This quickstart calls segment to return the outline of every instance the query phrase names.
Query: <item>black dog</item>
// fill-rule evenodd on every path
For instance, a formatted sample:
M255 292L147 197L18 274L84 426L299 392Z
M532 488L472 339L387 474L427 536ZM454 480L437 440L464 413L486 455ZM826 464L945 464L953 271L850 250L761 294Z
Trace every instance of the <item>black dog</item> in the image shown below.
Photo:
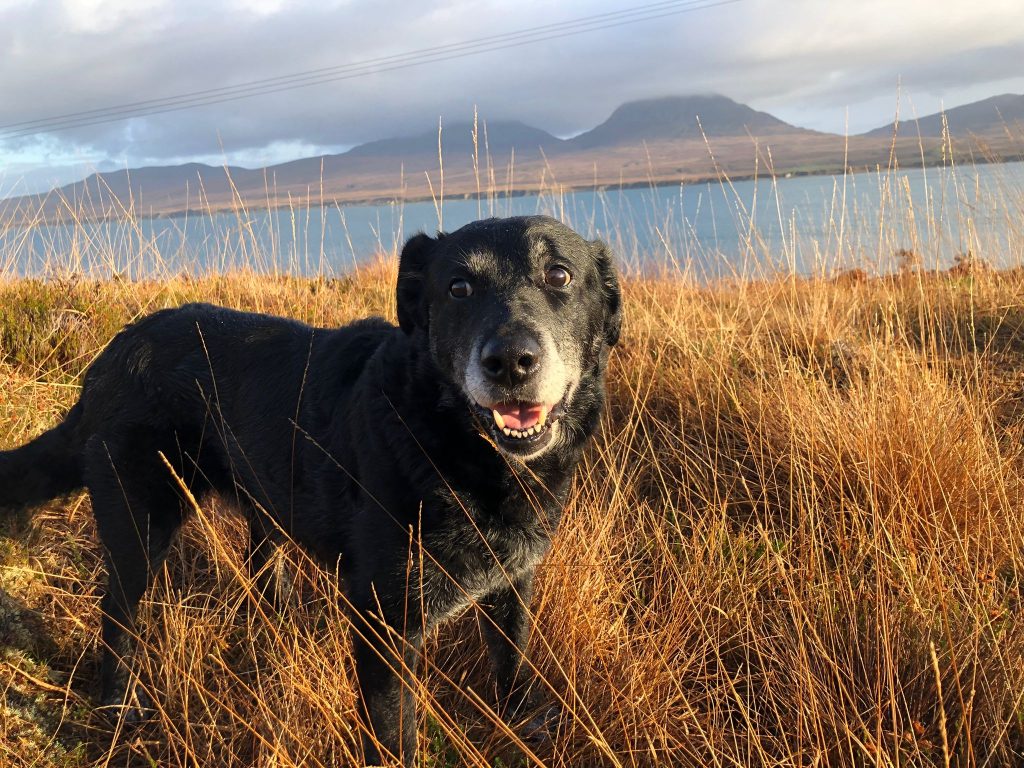
M127 714L129 630L140 598L163 560L185 513L182 484L197 497L215 491L235 499L250 517L249 567L262 574L277 534L285 533L342 575L352 610L354 647L363 711L373 735L364 741L368 763L391 757L410 765L415 755L415 715L409 681L425 633L473 604L482 609L503 713L512 718L523 704L531 679L522 667L533 572L549 545L584 444L599 426L607 352L620 335L620 291L608 249L545 216L478 221L449 234L413 236L401 252L397 291L398 329L378 318L334 330L314 328L289 320L196 304L155 313L122 330L86 372L81 398L61 424L20 449L0 454L0 506L31 505L87 486L106 558L110 586L103 599L102 703Z

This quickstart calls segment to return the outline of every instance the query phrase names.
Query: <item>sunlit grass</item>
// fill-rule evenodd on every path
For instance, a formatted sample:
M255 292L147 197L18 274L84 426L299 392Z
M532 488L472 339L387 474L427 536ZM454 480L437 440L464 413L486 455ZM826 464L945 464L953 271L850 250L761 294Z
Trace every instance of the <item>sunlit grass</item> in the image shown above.
M558 538L541 571L531 657L566 713L555 740L532 753L495 720L483 642L473 617L462 618L429 642L417 692L425 765L959 766L1014 765L1024 759L1024 622L1020 614L1024 553L1024 269L986 269L1007 255L977 251L952 270L938 270L897 249L922 249L893 230L879 233L877 261L840 274L836 265L861 266L841 249L812 276L764 272L701 285L684 269L625 280L626 331L610 362L608 417L580 469ZM294 598L282 614L248 608L253 587L243 570L244 526L222 502L197 510L141 612L139 672L160 710L150 724L114 739L94 727L88 698L95 691L101 562L85 497L48 504L30 520L6 521L0 547L1 763L5 765L330 766L357 764L359 738L343 597L329 574L290 547L283 566L296 573ZM156 309L199 299L334 326L371 313L393 318L394 252L345 276L298 278L247 271L203 275L160 270L147 279L90 279L55 268L48 279L3 278L0 286L0 447L15 446L54 422L75 399L82 371L123 323ZM112 264L130 256L131 238L110 244ZM904 270L880 275L877 265L899 260Z

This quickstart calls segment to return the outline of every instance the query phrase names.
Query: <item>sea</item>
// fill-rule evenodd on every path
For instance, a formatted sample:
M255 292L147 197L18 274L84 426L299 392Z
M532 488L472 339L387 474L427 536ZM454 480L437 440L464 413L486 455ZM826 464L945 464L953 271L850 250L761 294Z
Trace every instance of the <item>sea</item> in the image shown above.
M572 191L551 189L539 194L387 202L371 205L294 206L269 210L253 208L165 217L134 216L66 224L0 225L0 275L43 276L65 273L140 279L184 272L193 274L244 269L275 274L340 276L374 259L395 258L404 240L416 232L450 231L480 217L542 214L558 218L590 239L602 239L612 246L623 272L645 274L686 274L698 281L782 273L829 274L857 267L873 273L887 272L913 261L926 267L944 268L963 258L983 259L997 268L1018 265L1024 258L1024 162L832 174Z

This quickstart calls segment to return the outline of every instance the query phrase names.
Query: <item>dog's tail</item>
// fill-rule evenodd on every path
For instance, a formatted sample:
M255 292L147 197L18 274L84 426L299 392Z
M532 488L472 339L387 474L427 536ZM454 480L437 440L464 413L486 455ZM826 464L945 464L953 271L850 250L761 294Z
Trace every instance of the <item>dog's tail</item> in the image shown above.
M83 483L80 448L76 433L82 410L80 404L76 404L61 423L25 445L13 450L0 452L0 510L32 506L69 493L81 487Z

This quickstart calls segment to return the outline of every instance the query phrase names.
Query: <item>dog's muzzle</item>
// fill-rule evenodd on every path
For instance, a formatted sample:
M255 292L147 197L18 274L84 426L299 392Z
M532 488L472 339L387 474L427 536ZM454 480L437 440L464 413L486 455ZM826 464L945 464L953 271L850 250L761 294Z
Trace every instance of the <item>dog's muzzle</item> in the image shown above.
M565 367L552 341L521 328L498 332L474 346L480 351L472 356L466 373L467 393L479 409L478 417L493 440L501 450L521 458L533 456L549 447L557 429L557 422L568 386Z

